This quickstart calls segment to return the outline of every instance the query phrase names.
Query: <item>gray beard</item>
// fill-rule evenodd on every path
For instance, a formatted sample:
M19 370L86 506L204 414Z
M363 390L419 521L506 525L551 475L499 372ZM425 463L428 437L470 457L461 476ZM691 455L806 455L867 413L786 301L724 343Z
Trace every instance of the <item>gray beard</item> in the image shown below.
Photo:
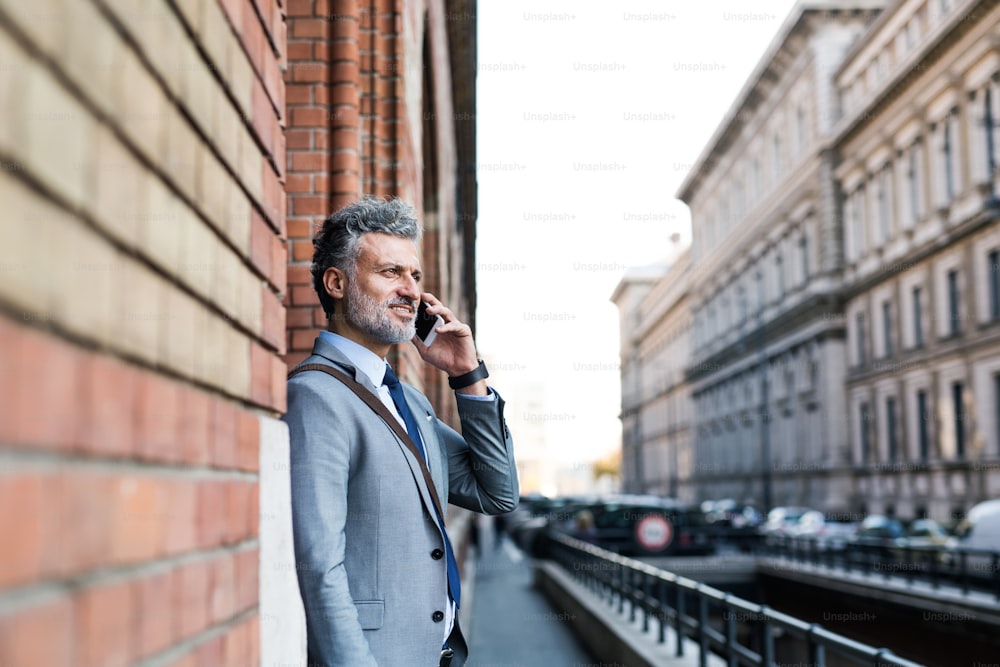
M393 344L409 341L415 336L415 313L409 324L398 324L389 319L388 306L400 304L416 306L407 299L393 298L380 303L370 296L359 291L354 281L350 281L347 286L345 304L345 318L348 323L384 343Z

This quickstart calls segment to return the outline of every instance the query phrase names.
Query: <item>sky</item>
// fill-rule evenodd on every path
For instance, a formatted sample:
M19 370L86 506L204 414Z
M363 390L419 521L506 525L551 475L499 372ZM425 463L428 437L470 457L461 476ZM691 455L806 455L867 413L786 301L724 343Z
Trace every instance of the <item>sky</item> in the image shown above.
M477 113L479 201L477 345L492 364L493 383L508 403L507 415L522 457L547 456L568 464L584 465L620 448L619 314L610 297L628 267L660 261L671 252L671 234L679 233L683 245L690 241L690 214L675 193L791 10L793 0L672 2L637 2L482 0L477 6L479 56Z

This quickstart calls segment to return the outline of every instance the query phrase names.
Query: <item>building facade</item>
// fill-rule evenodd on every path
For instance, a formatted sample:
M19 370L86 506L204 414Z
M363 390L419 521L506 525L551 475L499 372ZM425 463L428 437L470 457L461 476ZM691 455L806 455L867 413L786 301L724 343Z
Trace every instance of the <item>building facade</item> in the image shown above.
M622 490L626 492L649 493L692 501L697 494L693 487L692 404L685 372L691 345L691 313L688 306L690 251L686 249L676 255L670 263L635 269L626 274L612 297L621 312L622 419L622 479L626 481Z
M842 263L833 169L836 164L827 144L836 120L837 99L832 76L848 48L871 23L883 3L807 2L798 3L677 193L691 209L693 229L690 305L692 313L692 352L686 372L693 401L694 460L691 481L700 499L730 497L764 506L814 504L837 510L849 481L848 435L844 415L844 326L839 306Z
M847 392L853 478L850 503L856 510L947 520L961 514L974 503L1000 493L1000 236L997 201L1000 106L1000 10L995 3L953 0L941 2L901 1L886 11L838 69L835 80L843 108L834 147L839 159L836 175L843 202L845 268L844 287L848 345Z
M1000 493L1000 225L997 220L1000 83L1000 11L994 2L903 0L880 12L880 4L799 3L681 188L678 196L691 206L694 228L688 299L692 317L692 350L687 375L693 402L693 457L689 477L697 500L724 497L752 500L767 507L794 504L853 515L877 513L951 521L975 503ZM635 462L661 447L654 433L643 433L638 415L657 393L624 374L622 380L636 386L623 407L623 429ZM659 491L636 466L625 466L625 484L635 491ZM636 359L650 332L623 320Z

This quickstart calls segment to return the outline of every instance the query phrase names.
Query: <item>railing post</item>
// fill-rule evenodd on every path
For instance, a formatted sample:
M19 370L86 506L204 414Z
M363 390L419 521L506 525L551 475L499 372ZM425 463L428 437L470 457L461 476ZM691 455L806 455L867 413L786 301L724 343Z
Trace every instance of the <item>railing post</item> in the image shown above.
M636 605L637 601L635 577L636 573L631 567L627 568L629 581L628 588L628 593L630 604L630 610L629 619L630 623L634 622L636 617Z
M681 657L685 656L683 638L684 640L684 623L683 619L686 612L685 596L683 587L675 583L676 599L676 604L675 629L677 645L676 652L676 657Z
M643 617L643 632L646 633L649 629L650 597L649 576L644 570L641 574L642 583Z
M659 604L660 619L658 637L658 643L661 644L665 643L666 635L667 611L666 584L662 577L657 577L657 596Z
M771 619L767 616L768 608L765 606L761 606L760 611L762 621L760 626L761 630L761 656L762 660L761 664L765 667L773 667L775 655L774 644L774 639Z
M737 630L736 615L730 602L731 594L727 593L723 599L726 647L724 656L727 661L728 667L739 667L739 661L735 650L737 642L736 636Z
M698 596L698 622L697 637L699 645L699 667L707 667L708 663L708 657L710 653L709 638L706 628L708 628L708 599L702 590L703 584L699 583L696 587L696 592Z
M626 571L625 566L619 563L618 566L619 579L618 588L618 613L623 615L624 611L625 590L626 580Z
M820 625L814 623L810 625L807 635L807 641L810 665L813 667L826 667L825 656L825 646L814 638L816 630L820 629Z

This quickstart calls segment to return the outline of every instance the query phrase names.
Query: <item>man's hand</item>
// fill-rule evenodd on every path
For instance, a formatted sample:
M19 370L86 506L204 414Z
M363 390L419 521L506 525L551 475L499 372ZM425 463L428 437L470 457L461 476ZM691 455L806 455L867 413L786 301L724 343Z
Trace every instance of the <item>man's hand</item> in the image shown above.
M436 330L436 337L431 346L426 346L416 335L412 340L422 358L428 363L445 372L450 377L460 376L477 368L479 361L470 325L459 321L452 311L441 303L432 293L421 293L421 299L427 303L427 312L432 315L440 315L444 321ZM485 380L480 381L459 391L464 394L486 396L489 392Z

